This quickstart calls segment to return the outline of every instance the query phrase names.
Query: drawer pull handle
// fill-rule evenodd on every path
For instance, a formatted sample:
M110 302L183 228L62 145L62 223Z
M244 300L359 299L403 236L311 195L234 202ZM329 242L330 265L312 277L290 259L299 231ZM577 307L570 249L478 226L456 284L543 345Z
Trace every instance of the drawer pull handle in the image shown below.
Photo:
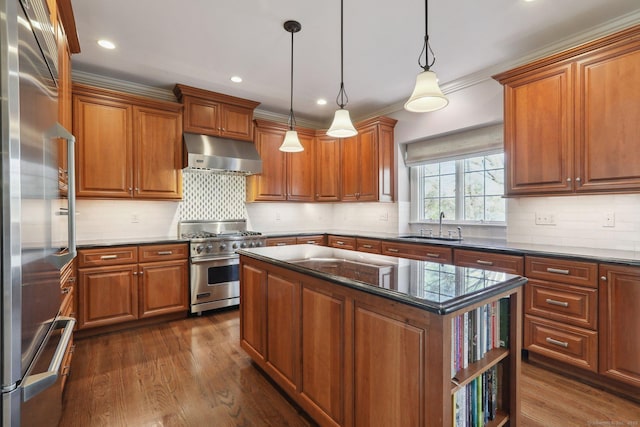
M167 251L158 251L157 255L172 255L173 253L173 251L169 251L171 250Z
M493 266L494 263L490 261L481 260L477 260L476 263L482 265Z
M70 293L72 288L70 287L65 287L67 288L63 288L62 287L61 292L63 295L68 294Z
M342 241L336 241L336 244L339 245L343 245L346 244Z
M388 248L387 250L390 252L398 253L399 251L399 249L393 248Z
M103 255L99 258L102 260L108 260L117 259L118 257L118 255Z
M547 298L546 301L547 304L564 307L568 307L569 305L569 303L567 302L559 301Z
M306 241L307 244L315 244L315 241L311 240Z
M279 242L275 244L277 245L275 246L284 246L288 244L284 242Z
M432 253L426 253L426 256L434 258L439 258L440 254Z
M362 247L369 249L373 248L373 246L368 244L363 244Z
M566 269L546 268L547 272L552 273L558 274L569 275L570 273L570 271Z
M555 345L560 346L564 348L568 348L568 343L566 342L557 340L550 337L546 337L546 342Z

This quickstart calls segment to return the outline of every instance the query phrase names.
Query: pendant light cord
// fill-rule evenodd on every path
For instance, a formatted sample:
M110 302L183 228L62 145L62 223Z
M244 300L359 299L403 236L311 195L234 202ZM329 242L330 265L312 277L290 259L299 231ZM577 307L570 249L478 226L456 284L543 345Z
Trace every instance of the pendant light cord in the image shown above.
M342 109L347 105L348 101L348 97L344 88L344 80L343 76L344 64L344 45L343 38L344 40L343 19L344 14L343 9L343 0L341 0L341 18L340 23L341 55L341 78L340 89L338 94L336 98L336 102L338 106Z
M424 43L418 59L418 65L425 71L429 71L431 66L433 66L436 60L435 55L429 43L428 26L428 0L425 0L425 30ZM431 63L429 63L429 51L433 59ZM425 59L424 66L421 62L424 53Z
M290 109L289 118L288 122L290 130L294 130L296 122L293 110L293 73L294 69L293 65L294 55L294 33L292 30L291 35L291 68L290 91Z

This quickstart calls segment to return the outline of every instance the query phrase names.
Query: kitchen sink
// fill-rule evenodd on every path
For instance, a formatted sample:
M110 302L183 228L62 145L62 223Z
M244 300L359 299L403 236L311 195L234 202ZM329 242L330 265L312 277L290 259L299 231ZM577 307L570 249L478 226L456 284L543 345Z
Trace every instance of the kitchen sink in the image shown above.
M406 236L399 236L400 239L414 239L429 240L450 241L460 241L463 239L456 237L449 237L429 236L413 235L410 235Z

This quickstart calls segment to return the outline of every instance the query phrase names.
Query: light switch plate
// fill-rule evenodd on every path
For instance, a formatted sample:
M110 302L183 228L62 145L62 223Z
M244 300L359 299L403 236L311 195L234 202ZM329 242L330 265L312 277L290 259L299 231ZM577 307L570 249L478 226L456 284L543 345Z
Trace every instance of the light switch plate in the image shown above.
M535 224L538 225L555 225L555 221L554 214L547 212L536 212L535 215Z
M615 213L612 211L607 211L604 216L604 220L603 227L615 227Z

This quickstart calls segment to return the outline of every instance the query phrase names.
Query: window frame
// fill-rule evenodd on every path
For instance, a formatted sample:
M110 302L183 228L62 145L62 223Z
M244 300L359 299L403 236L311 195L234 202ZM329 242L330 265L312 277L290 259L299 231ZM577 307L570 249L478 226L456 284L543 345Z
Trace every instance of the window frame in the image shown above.
M466 225L501 226L507 226L507 207L505 202L505 221L467 220L462 218L465 206L464 187L464 163L465 159L492 155L497 154L504 154L504 149L495 149L482 152L471 153L466 156L457 156L454 158L443 158L409 167L410 171L410 198L411 222L418 223L439 224L439 218L423 218L424 209L423 204L424 184L418 169L422 166L429 164L441 163L451 161L455 161L455 183L456 187L455 206L456 218L445 218L442 223L453 223ZM504 190L502 196L504 200Z

